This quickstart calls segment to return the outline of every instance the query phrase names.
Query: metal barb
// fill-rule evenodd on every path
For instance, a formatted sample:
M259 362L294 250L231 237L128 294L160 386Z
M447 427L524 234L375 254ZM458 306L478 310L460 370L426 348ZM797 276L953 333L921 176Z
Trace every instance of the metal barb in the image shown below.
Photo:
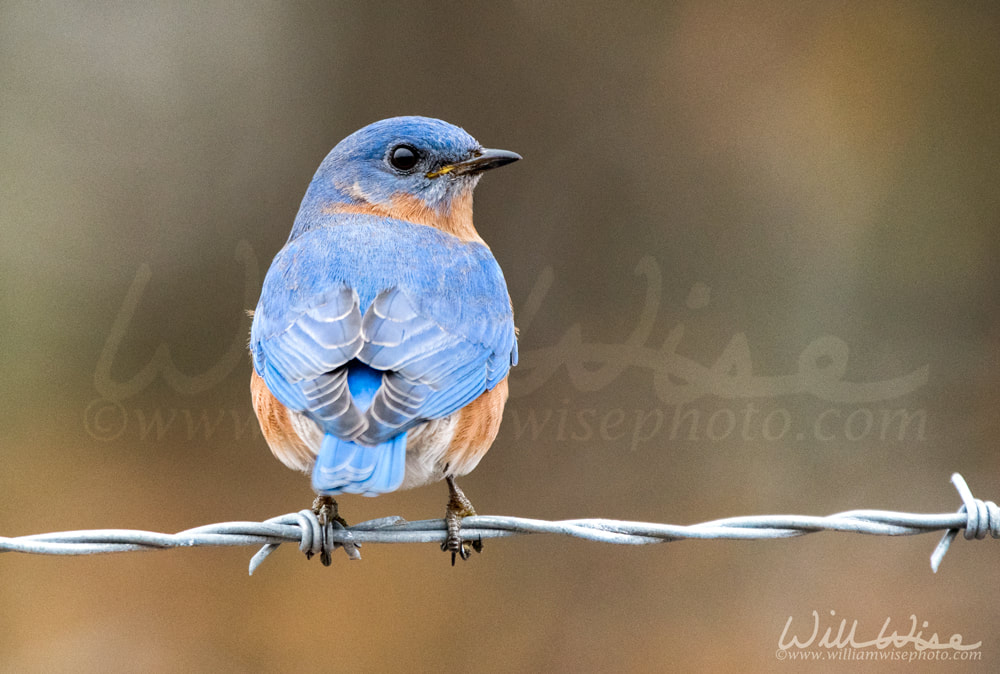
M992 501L985 502L974 497L963 477L958 473L953 473L951 479L964 504L959 508L958 513L967 517L964 526L964 536L966 540L983 539L989 532L993 538L1000 538L1000 508ZM944 557L958 533L959 527L947 530L930 557L932 570L936 573Z

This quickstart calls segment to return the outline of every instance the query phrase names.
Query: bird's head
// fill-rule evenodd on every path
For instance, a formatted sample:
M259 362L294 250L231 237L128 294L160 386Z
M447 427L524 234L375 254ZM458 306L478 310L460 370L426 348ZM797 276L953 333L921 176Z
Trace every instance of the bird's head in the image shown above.
M317 171L304 200L295 227L311 228L308 221L334 213L364 213L380 215L436 227L467 240L478 240L472 221L472 193L483 171L519 160L520 155L502 150L485 149L461 128L436 119L410 116L385 119L365 127L345 138L330 152Z

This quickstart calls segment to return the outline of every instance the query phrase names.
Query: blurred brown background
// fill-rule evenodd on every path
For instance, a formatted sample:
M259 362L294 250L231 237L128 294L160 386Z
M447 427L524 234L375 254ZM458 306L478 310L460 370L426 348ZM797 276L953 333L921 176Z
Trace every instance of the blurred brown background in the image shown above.
M0 535L101 527L175 531L204 523L275 516L310 504L309 483L272 459L251 416L246 316L316 166L336 141L370 121L399 114L433 115L463 126L486 145L520 151L525 161L486 177L477 193L477 224L505 271L522 330L521 359L501 436L478 470L461 483L481 513L549 518L602 517L683 523L754 513L826 514L861 507L948 513L960 505L948 475L961 470L979 497L997 499L1000 194L1000 12L993 3L524 3L371 6L367 3L170 3L157 7L31 2L0 4L0 416ZM889 539L828 533L781 542L687 542L631 548L549 537L502 539L454 570L436 546L367 546L358 564L338 555L331 569L284 547L248 579L249 549L203 549L82 558L0 556L0 671L474 670L479 671L860 671L858 663L781 663L774 652L788 617L804 639L818 611L823 629L858 620L858 639L875 637L887 617L904 634L914 614L924 632L982 642L979 661L954 663L948 671L996 671L1000 666L997 542L958 540L936 576L927 564L938 535ZM345 497L341 511L351 522L395 513L416 520L443 514L444 484L376 499ZM941 662L878 664L894 671L938 670ZM704 384L715 363L722 382Z

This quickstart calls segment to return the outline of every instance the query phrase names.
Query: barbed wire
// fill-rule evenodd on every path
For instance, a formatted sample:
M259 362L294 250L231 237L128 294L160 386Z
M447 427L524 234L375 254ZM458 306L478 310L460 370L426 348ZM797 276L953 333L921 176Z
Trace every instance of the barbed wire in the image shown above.
M950 477L964 504L955 514L921 514L876 510L855 510L824 516L774 515L733 517L689 525L676 525L604 519L580 519L553 521L504 516L469 516L462 521L462 538L475 541L526 534L560 534L598 542L634 545L661 543L684 539L728 539L749 540L791 538L821 531L834 531L887 536L913 535L945 530L945 534L931 556L931 569L936 573L947 550L961 529L966 539L1000 538L1000 509L995 502L976 499L960 474ZM400 517L385 517L345 527L336 522L322 526L310 509L257 522L229 522L205 525L173 534L121 529L85 530L0 538L0 551L52 555L82 555L201 546L264 546L250 561L250 575L279 545L296 541L308 557L318 553L328 560L330 552L341 546L351 559L360 559L359 547L364 543L425 543L445 541L447 530L444 520L407 521Z

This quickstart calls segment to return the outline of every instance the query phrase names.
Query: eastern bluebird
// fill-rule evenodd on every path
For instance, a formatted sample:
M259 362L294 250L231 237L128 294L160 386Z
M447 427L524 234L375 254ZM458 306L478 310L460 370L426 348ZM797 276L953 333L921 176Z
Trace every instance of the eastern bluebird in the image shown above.
M518 357L511 302L500 267L472 224L473 191L483 172L521 159L516 153L484 148L462 129L440 120L421 117L397 117L376 122L343 139L321 163L304 197L287 242L271 263L253 319L250 342L254 370L251 385L254 407L265 438L273 454L289 468L311 473L317 497L314 508L322 520L342 522L333 495L345 492L372 496L446 479L451 493L446 512L448 536L441 548L465 559L482 545L460 539L461 519L476 512L453 478L472 472L496 437L508 393L507 376Z

